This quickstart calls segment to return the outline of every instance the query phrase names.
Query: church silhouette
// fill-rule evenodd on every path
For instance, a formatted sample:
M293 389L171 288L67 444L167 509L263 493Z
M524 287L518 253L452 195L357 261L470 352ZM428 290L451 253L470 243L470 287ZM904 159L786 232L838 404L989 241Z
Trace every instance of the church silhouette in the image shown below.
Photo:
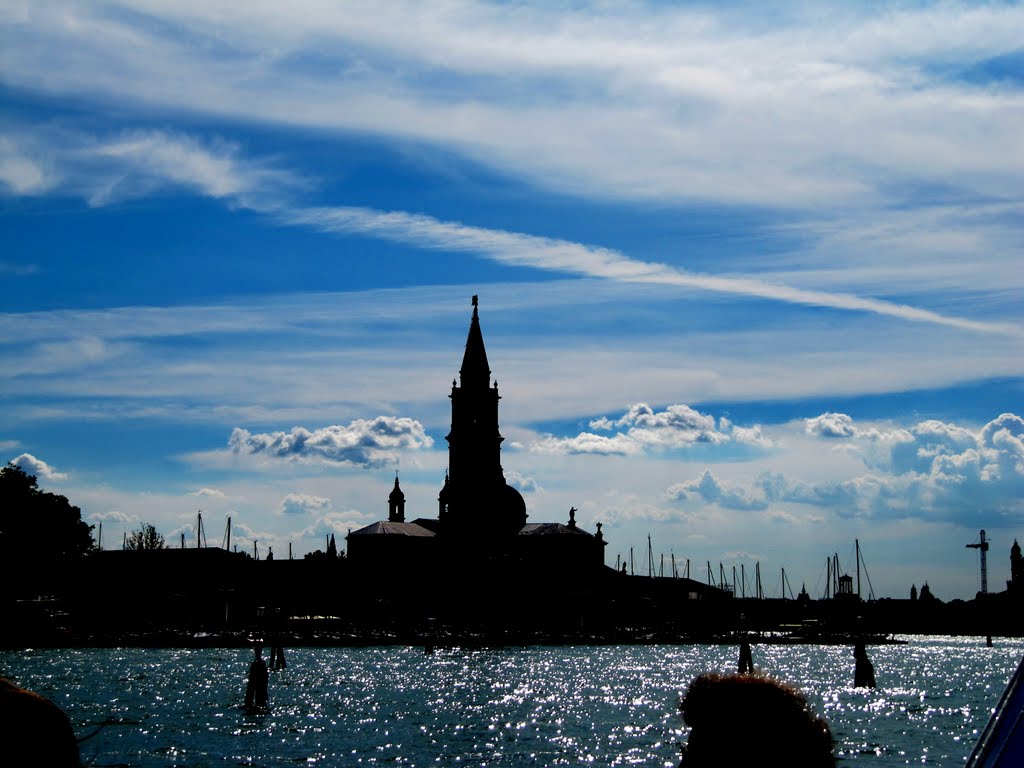
M437 517L406 521L406 499L397 476L388 499L388 518L347 534L348 562L353 571L383 582L431 584L459 585L458 593L471 591L471 585L484 588L558 579L589 580L602 575L605 543L599 522L593 534L576 525L574 508L570 510L567 523L528 523L527 506L520 492L506 481L501 464L501 445L504 439L499 430L499 392L497 382L492 380L480 322L477 295L472 298L473 310L458 382L451 382L451 428L448 434L449 468L437 498Z

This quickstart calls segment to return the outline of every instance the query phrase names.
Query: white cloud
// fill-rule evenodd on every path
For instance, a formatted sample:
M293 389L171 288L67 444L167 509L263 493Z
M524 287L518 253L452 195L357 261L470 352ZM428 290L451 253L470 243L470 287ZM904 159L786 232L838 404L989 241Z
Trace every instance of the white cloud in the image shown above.
M530 451L543 454L583 454L606 455L623 455L636 454L642 452L642 445L622 434L615 435L611 438L590 433L581 433L575 437L562 438L549 435L533 442L530 446Z
M58 181L44 166L40 158L30 157L20 145L10 137L0 136L0 186L6 186L10 193L19 196L33 196L42 194L52 189Z
M732 486L724 484L709 470L705 470L699 478L670 486L667 490L668 497L673 501L682 502L696 500L714 504L724 508L739 510L761 510L767 508L768 502L764 496L750 496L741 486Z
M278 512L282 514L307 514L322 513L331 509L331 500L323 497L307 494L294 494L289 494L281 501Z
M86 94L140 106L437 143L564 191L659 200L711 199L736 203L794 203L816 207L859 200L868 194L895 195L894 177L907 183L958 184L980 197L1011 194L1021 158L1016 93L1006 85L972 84L956 74L1018 47L1024 11L1016 5L926 4L911 8L838 5L802 9L789 4L753 17L745 7L501 4L335 6L311 1L286 7L252 3L239 15L230 3L150 3L123 13L117 4L91 7L69 2L39 3L6 34L5 77L17 87L58 97Z
M793 9L756 18L729 8L496 6L465 4L438 9L402 5L353 12L313 3L298 12L263 5L239 17L222 4L151 5L145 14L55 1L41 4L25 18L10 19L5 75L14 86L55 96L103 97L149 114L153 106L223 118L416 141L515 173L550 188L604 199L625 197L679 206L698 201L804 209L814 215L794 216L787 229L815 239L783 257L774 272L703 274L678 266L685 253L667 253L662 264L594 245L477 227L399 211L282 205L282 197L301 183L277 164L243 157L243 148L231 141L142 128L99 138L53 126L17 126L0 150L7 186L19 195L71 190L96 204L166 189L182 189L267 211L297 225L394 240L419 247L470 252L505 263L572 274L690 288L861 312L1019 337L1022 329L1004 318L964 318L942 310L942 303L907 304L873 297L910 295L943 274L945 287L1020 285L1019 181L1024 165L1019 124L1019 90L1007 84L973 83L961 74L1019 46L1011 32L1024 22L1021 7L934 6L882 11L835 6L829 14ZM395 18L416 18L417 34ZM754 263L755 250L734 263ZM948 268L934 269L937 251Z
M18 456L10 460L10 463L24 470L27 474L36 476L37 478L50 481L67 479L67 475L58 471L44 461L28 453L23 453Z
M724 485L707 469L699 479L669 487L668 496L678 501L701 499L727 508L744 509L778 508L790 504L807 505L832 511L841 516L884 518L913 518L948 521L968 526L982 524L991 527L1020 525L1024 520L1024 419L1014 414L1003 414L976 431L958 425L929 419L907 428L884 431L873 428L861 428L848 416L833 413L806 420L806 433L815 437L838 430L850 442L870 472L842 479L819 481L790 478L778 473L764 473L742 485Z
M851 417L845 414L837 413L825 413L805 421L805 432L809 435L831 438L843 438L852 437L856 434L853 425L853 421Z
M51 126L7 125L8 138L0 139L0 181L16 196L34 196L51 193L79 196L93 206L101 206L175 189L257 208L264 207L303 186L297 176L270 163L244 156L239 145L219 138L202 139L192 135L164 130L133 130L99 136L68 129L58 129Z
M340 550L343 546L343 541L339 540L345 536L350 529L358 529L375 521L372 517L356 510L331 511L319 516L308 526L301 531L300 536L324 542L325 538L333 534L336 538L336 544Z
M214 498L215 499L223 499L228 498L224 492L213 488L203 487L193 492L189 493L190 496Z
M724 445L731 442L766 449L774 444L764 434L759 424L749 428L737 427L724 417L717 425L714 416L701 413L686 405L669 405L662 411L656 411L643 402L629 406L625 414L617 419L602 417L590 421L589 426L597 431L617 431L610 436L584 432L574 437L561 438L549 435L532 442L530 450L539 453L597 454L604 455L630 455L650 451L681 449L698 445Z
M119 510L109 510L109 511L93 513L88 515L88 519L98 522L103 521L105 522L110 521L127 525L137 522L139 519L137 515L123 512Z
M766 435L761 425L755 425L749 428L736 426L730 423L727 418L721 417L719 428L721 432L728 434L735 443L761 448L771 448L776 446L775 442Z
M512 470L504 470L504 476L508 484L522 492L527 493L535 493L542 490L535 478L523 475L522 473Z
M768 299L780 302L872 313L914 322L931 323L974 331L1024 336L1024 329L1011 323L982 321L959 317L894 302L842 293L809 290L750 277L738 277L696 273L663 263L639 261L613 249L501 230L485 229L456 222L442 221L425 215L350 207L312 209L282 208L277 212L283 222L330 232L356 234L395 241L435 250L470 252L511 266L523 266L587 277L686 288Z
M370 420L354 420L348 426L334 425L311 431L302 427L295 427L289 432L253 434L242 428L235 428L229 439L230 450L236 454L261 456L271 459L298 461L317 461L375 468L395 463L400 452L431 448L433 441L425 432L422 424L412 418L380 416Z
M345 421L368 414L410 412L433 430L450 415L444 393L458 364L459 350L439 354L464 332L467 288L457 285L240 299L224 304L0 313L0 385L9 396L32 396L21 408L9 410L9 425L30 420L161 420L213 424L303 424L332 412ZM768 400L940 388L973 379L1021 376L1021 355L1011 354L1004 338L885 323L869 316L851 317L843 325L805 324L799 317L770 327L693 328L670 289L569 279L543 283L481 284L487 344L500 344L500 355L492 360L506 395L502 413L511 424L615 413L627 392L641 393L648 402L672 403L683 391L692 402ZM616 330L620 326L635 327L650 306L662 312L659 333ZM543 335L518 319L543 311L552 321ZM602 339L581 343L578 332L598 328ZM581 386L581 371L602 371ZM742 305L726 304L721 312L742 311ZM614 305L615 330L609 325L609 305ZM282 334L291 339L286 348L277 343Z

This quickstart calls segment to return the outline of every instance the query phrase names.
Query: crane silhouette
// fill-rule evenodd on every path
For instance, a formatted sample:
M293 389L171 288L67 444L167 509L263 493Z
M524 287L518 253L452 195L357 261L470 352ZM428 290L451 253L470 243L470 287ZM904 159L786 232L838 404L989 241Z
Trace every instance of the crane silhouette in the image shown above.
M980 532L980 540L976 543L967 544L965 548L974 548L980 550L981 594L987 594L987 552L989 548L989 543L986 539L986 532L982 529Z

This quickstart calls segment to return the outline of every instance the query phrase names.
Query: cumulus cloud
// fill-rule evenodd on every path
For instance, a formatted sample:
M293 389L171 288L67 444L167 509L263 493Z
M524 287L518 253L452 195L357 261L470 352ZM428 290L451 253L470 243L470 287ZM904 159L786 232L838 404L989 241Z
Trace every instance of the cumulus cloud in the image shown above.
M504 475L507 483L522 492L537 492L542 490L535 478L526 476L516 471L510 470L505 470Z
M611 503L604 507L601 514L611 525L616 525L634 521L664 522L676 518L680 518L679 514L658 505L636 500L631 500L627 502Z
M372 517L357 510L331 511L319 516L308 526L301 531L300 536L318 539L322 539L333 534L337 538L345 536L350 529L357 529L373 522ZM336 544L340 547L342 543L339 540Z
M532 451L542 453L629 455L649 451L681 449L700 444L715 446L730 443L763 448L771 447L772 441L764 435L760 425L749 428L738 427L725 418L718 421L711 415L701 413L686 405L669 405L664 411L656 411L644 402L630 405L622 416L616 419L601 417L588 422L593 430L615 433L609 436L586 432L567 438L546 436L530 446Z
M53 467L44 461L28 453L23 453L10 461L10 463L22 469L28 474L44 480L62 480L67 479L67 475L58 471Z
M696 500L716 504L720 507L739 510L760 510L768 507L768 500L763 496L752 496L740 486L733 486L722 483L710 470L705 470L700 478L671 486L667 490L668 497L674 501Z
M286 496L281 502L279 506L278 512L282 514L299 514L320 513L325 512L331 508L331 499L313 495L292 493Z
M1018 525L1024 518L1024 418L1006 412L976 431L962 426L936 420L923 421L908 428L887 431L860 427L851 419L834 413L807 420L807 434L826 436L836 432L856 445L866 445L869 449L860 454L869 472L842 480L811 482L789 478L777 473L764 473L751 480L747 487L723 485L709 470L696 480L671 486L666 493L675 501L701 500L734 509L759 509L787 504L807 505L830 510L842 516L938 519L973 525Z
M322 462L373 468L395 463L401 451L428 449L434 442L426 433L421 423L411 418L380 416L370 420L354 420L348 426L334 425L311 431L302 427L294 427L291 431L253 434L243 428L235 428L229 439L229 447L235 454L260 456L275 460Z
M549 435L534 442L530 445L530 451L538 453L579 455L584 454L609 455L625 455L641 453L642 446L625 435L617 435L611 438L590 433L581 433L574 437L561 438Z
M826 412L816 417L805 420L805 431L808 435L831 438L845 438L852 437L856 434L853 424L853 419L846 414Z
M733 442L744 445L762 448L770 448L775 446L775 442L765 435L761 425L755 425L751 427L739 427L726 418L722 416L719 420L719 431L724 434L728 434Z

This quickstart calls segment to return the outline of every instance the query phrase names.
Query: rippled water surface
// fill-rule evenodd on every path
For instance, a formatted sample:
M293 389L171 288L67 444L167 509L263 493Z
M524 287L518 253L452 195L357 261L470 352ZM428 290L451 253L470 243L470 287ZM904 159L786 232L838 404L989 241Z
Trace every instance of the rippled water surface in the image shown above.
M685 731L675 708L692 677L704 671L734 671L738 649L730 646L616 646L612 647L540 647L491 650L444 650L427 657L420 648L289 649L287 671L270 673L271 712L248 716L241 707L251 653L244 650L44 650L0 653L0 673L55 700L69 714L79 736L89 733L91 723L120 719L80 745L86 765L174 766L391 765L552 766L581 764L675 766ZM804 690L817 711L831 723L840 758L878 764L962 765L1024 650L1021 640L996 641L994 649L975 639L912 637L907 645L869 647L879 686L877 690L852 689L853 657L849 647L754 646L755 666ZM741 727L745 713L737 712L737 729Z

